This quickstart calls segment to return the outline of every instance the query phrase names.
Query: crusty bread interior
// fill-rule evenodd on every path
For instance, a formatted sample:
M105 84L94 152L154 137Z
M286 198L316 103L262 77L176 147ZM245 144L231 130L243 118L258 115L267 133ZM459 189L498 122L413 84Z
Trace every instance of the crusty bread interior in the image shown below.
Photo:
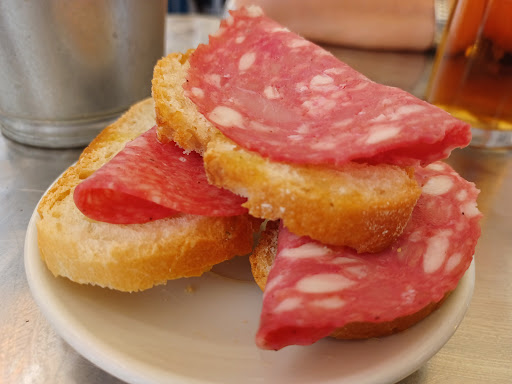
M247 215L232 217L206 217L191 215L180 215L143 224L117 225L88 220L76 207L72 197L75 186L104 164L123 148L126 142L135 138L156 124L153 99L147 99L135 105L116 122L101 132L84 151L75 165L71 166L47 192L37 208L41 219L37 222L38 240L41 257L54 275L66 277L75 282L102 286L123 291L137 291L147 289L171 279L200 275L216 264L233 257L250 253L253 242L253 232L259 229L259 222Z
M438 302L429 304L417 312L406 316L400 317L392 321L382 322L357 322L349 323L335 330L330 336L339 339L364 339L388 336L406 330L426 317L441 306L444 301L451 292L447 292L443 298ZM278 222L268 222L265 229L261 234L260 241L249 258L252 272L255 281L262 291L264 291L269 273L277 253L278 235Z
M189 66L188 59L194 50L189 50L186 54L172 53L158 62L154 69L152 84L152 92L155 103L156 116L159 138L163 142L174 141L181 147L188 151L196 151L202 155L206 149L207 144L216 133L217 129L197 111L195 104L185 96L182 85L186 80L186 74Z
M227 138L199 113L195 105L185 96L182 86L186 79L186 73L189 65L188 58L193 51L183 54L171 54L159 61L155 68L153 82L153 93L160 136L175 141L186 150L196 151L204 155L205 167L210 182L216 185L248 198L245 205L253 216L271 220L282 219L289 230L297 235L306 235L326 244L351 246L360 252L377 252L389 246L402 232L409 219L421 191L413 176L412 170L390 165L370 165L351 162L337 169L315 166L306 166L278 163L242 148Z

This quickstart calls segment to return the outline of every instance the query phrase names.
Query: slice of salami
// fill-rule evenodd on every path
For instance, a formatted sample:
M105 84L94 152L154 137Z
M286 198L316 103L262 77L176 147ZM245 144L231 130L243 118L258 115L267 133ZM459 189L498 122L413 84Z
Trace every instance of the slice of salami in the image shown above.
M358 254L349 248L325 246L306 237L298 237L282 227L279 234L277 254L268 278L264 294L260 326L256 337L258 346L267 349L279 349L291 344L308 345L332 333L335 329L354 322L376 323L390 321L400 317L414 314L431 303L437 303L449 292L456 288L458 282L470 264L480 232L479 220L482 216L476 205L478 191L473 184L464 180L446 164L437 161L426 168L418 168L415 174L423 192L408 224L401 237L388 250L375 254Z
M243 214L247 212L241 205L246 199L209 184L207 180L201 156L196 153L185 154L182 149L172 142L163 144L158 141L156 135L156 126L127 144L114 158L77 186L74 192L74 201L79 210L91 219L118 224L142 223L183 213L207 216L231 216Z
M258 7L249 7L231 13L207 45L200 45L189 59L190 66L184 87L186 94L208 120L228 137L244 148L255 151L273 160L291 163L339 165L350 160L391 163L401 165L427 164L447 157L452 149L468 145L471 137L469 125L456 119L444 111L421 100L402 90L375 83L334 57L331 53L291 32L265 16Z

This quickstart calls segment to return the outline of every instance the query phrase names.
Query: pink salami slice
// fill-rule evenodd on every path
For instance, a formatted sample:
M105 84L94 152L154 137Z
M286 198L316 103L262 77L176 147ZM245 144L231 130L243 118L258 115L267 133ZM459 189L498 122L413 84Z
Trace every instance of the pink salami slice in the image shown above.
M185 154L182 149L172 142L163 144L158 141L156 135L156 126L131 142L109 162L77 186L74 193L74 201L79 210L91 219L118 224L142 223L183 213L208 216L231 216L243 214L247 212L241 205L246 199L220 188L210 185L207 180L201 156L196 153Z
M375 83L340 61L327 51L295 34L263 15L259 7L249 7L232 13L222 24L215 36L211 36L209 45L200 45L191 57L185 89L186 94L210 122L240 146L274 160L291 163L339 165L350 160L391 163L400 165L427 164L447 157L453 148L467 146L471 136L469 125L456 119L444 111L421 100L402 90Z
M264 294L260 326L257 335L257 343L261 348L277 350L291 344L308 345L330 334L337 328L353 322L384 322L415 313L429 304L439 302L446 293L456 288L458 282L470 265L480 231L479 221L481 215L476 205L478 191L473 184L464 180L447 165L437 161L426 168L417 169L417 179L423 191L408 225L399 239L391 248L376 254L358 254L349 248L325 246L306 237L298 237L282 227L279 234L277 254L268 278Z

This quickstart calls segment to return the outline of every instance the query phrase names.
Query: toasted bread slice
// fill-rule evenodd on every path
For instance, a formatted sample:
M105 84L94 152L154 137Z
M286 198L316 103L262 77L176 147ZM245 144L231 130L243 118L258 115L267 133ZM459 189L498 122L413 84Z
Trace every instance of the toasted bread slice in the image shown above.
M426 317L441 306L444 301L451 292L447 292L441 301L429 304L416 313L406 316L400 317L392 321L371 323L369 322L357 322L349 323L343 327L337 329L329 336L339 339L364 339L388 336L406 330ZM260 241L249 258L252 272L255 281L263 292L266 285L267 279L277 252L278 234L278 222L267 222L265 230L261 234Z
M191 215L180 215L143 224L118 225L99 222L88 219L76 207L73 201L73 188L108 161L123 148L126 142L135 138L155 125L154 103L150 98L135 105L115 123L105 129L84 151L75 165L71 166L47 192L37 208L41 219L37 222L38 240L41 257L54 275L66 277L75 282L102 286L123 291L137 291L147 289L171 279L200 275L216 264L233 257L250 253L253 242L253 231L259 230L259 222L248 215L232 217L207 217Z
M193 51L189 51L185 54L171 54L159 61L155 68L153 82L153 92L160 137L175 141L184 149L198 152L204 155L205 166L210 182L248 198L246 206L253 216L273 220L281 218L290 231L299 235L307 235L326 244L351 246L361 252L377 252L391 244L401 233L407 223L421 191L413 177L412 170L390 165L370 165L350 163L336 170L318 166L304 166L272 162L256 153L245 150L228 139L199 113L195 105L185 96L182 85L186 80L188 58Z
M377 252L384 249L401 234L421 193L413 176L413 171L390 165L372 165L350 162L343 166L333 169L324 167L293 165L271 161L253 152L242 149L224 136L216 135L210 142L204 157L205 166L210 183L223 187L248 198L245 205L253 216L274 220L282 219L285 226L292 232L300 236L309 236L325 244L350 246L360 252Z

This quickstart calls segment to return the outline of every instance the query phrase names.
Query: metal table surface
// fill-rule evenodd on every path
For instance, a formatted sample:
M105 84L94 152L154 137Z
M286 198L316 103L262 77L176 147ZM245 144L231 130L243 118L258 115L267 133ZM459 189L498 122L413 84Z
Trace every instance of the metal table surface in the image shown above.
M0 383L55 383L112 384L121 382L84 359L63 341L51 327L32 299L25 276L23 262L23 247L26 230L31 214L44 191L61 172L77 159L81 149L51 150L25 147L0 136ZM476 285L472 302L465 318L453 337L436 355L415 373L403 380L400 384L425 383L512 383L512 152L494 152L467 148L454 152L448 162L465 178L476 183L481 190L478 207L485 214L482 223L482 235L476 251ZM336 55L374 80L403 88L419 96L423 93L433 57L427 54L371 52L330 47ZM205 40L206 33L217 27L216 19L202 17L169 17L167 51L183 50Z

